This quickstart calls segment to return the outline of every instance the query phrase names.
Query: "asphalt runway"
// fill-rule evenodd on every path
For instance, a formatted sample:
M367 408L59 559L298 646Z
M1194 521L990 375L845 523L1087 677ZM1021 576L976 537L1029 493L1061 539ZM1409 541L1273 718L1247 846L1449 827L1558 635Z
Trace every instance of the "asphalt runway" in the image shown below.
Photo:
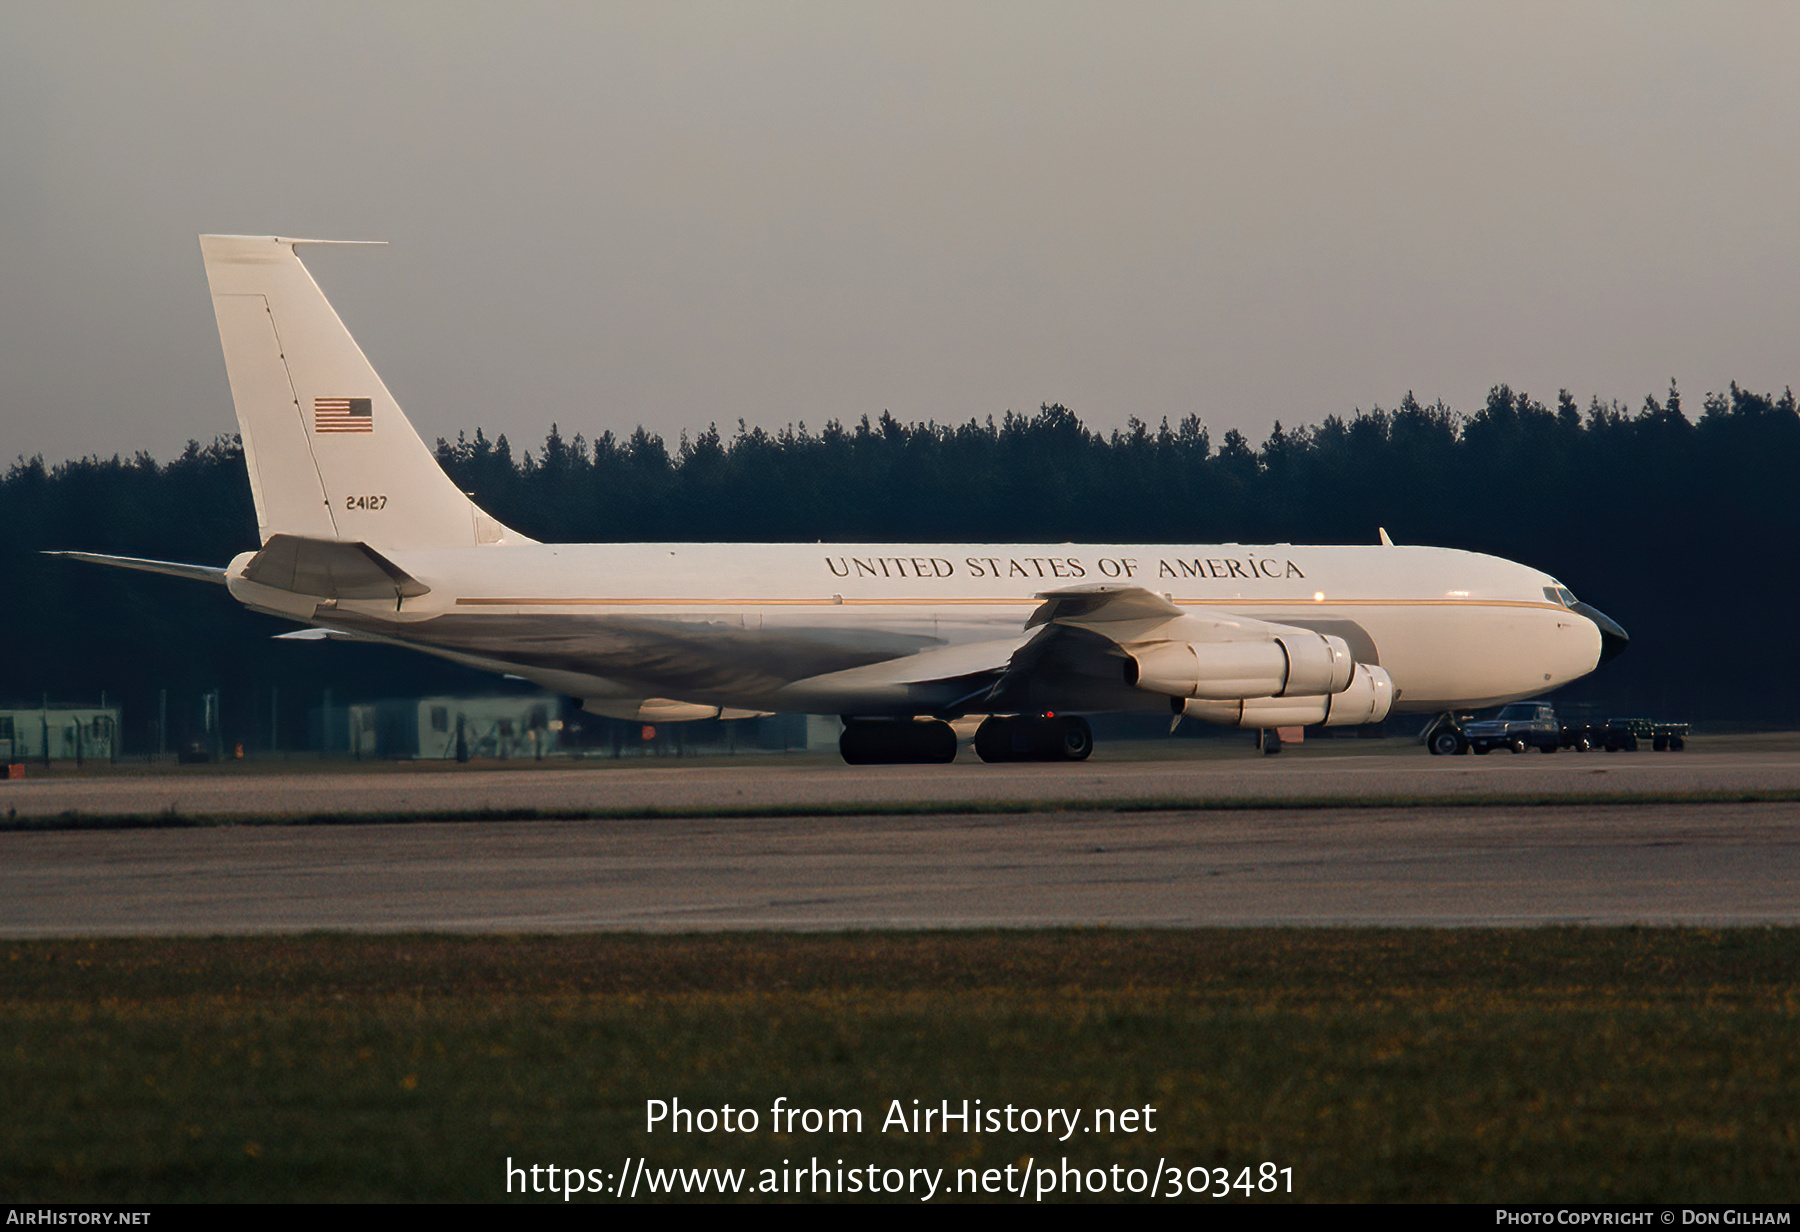
M1112 760L1100 755L1085 763L982 765L968 757L946 766L847 766L827 756L718 758L693 762L670 759L474 766L386 763L358 770L316 763L285 769L280 763L138 773L62 774L0 783L0 809L7 817L114 816L253 817L450 817L480 811L569 815L587 812L725 812L1018 806L1023 811L1088 806L1336 801L1608 799L1676 793L1800 792L1800 749L1774 748L1679 753L1576 753L1435 757L1402 742L1379 742L1379 751L1365 752L1352 740L1296 748L1271 758L1234 748L1186 758Z
M441 816L474 808L691 808L696 816L30 831L0 831L0 934L8 937L282 932L318 929L537 932L628 930L1261 925L1800 924L1800 801L1607 803L1606 793L1780 791L1800 787L1800 755L1776 751L1677 756L1428 758L1422 754L1002 767L851 768L826 764L725 766L638 765L605 769L116 777L6 784L11 809L56 814L74 808L142 815L169 801L184 812ZM856 815L857 803L1041 800L1016 812ZM1266 800L1260 807L1101 810L1081 800L1155 801L1179 797ZM1410 792L1440 801L1420 807L1337 807L1319 801L1390 798ZM1457 803L1456 796L1502 801L1508 792L1561 804ZM817 803L847 810L832 815L781 815ZM704 816L717 807L765 810L762 816Z

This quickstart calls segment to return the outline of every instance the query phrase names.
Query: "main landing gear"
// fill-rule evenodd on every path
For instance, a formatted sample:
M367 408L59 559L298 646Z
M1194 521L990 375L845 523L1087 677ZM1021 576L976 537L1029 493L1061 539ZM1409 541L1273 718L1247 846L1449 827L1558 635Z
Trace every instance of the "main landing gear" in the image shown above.
M889 720L869 720L847 719L839 744L843 760L852 765L948 763L955 760L957 752L957 737L949 724L939 720L917 721L905 719Z
M1092 730L1085 719L1075 716L989 716L976 731L974 745L983 762L1077 761L1086 760L1093 748ZM957 735L948 723L936 720L846 718L839 744L842 760L852 765L949 763L956 759Z
M1093 750L1093 738L1089 723L1077 716L1004 716L994 715L985 720L977 730L974 742L977 753L984 762L1037 761L1084 761Z

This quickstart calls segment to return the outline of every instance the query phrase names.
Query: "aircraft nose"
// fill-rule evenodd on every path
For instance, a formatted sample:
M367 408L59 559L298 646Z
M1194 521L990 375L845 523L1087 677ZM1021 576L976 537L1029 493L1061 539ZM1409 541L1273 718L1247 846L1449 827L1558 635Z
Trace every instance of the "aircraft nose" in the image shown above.
M1571 610L1593 622L1599 629L1602 639L1602 649L1598 663L1604 663L1616 657L1626 649L1629 643L1629 636L1621 626L1599 610L1585 603L1576 602Z

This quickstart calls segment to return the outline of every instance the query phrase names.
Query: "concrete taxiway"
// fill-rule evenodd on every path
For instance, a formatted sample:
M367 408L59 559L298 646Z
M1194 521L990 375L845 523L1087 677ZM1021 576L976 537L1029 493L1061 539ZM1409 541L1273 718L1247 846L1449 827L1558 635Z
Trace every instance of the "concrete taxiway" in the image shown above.
M660 765L585 770L120 776L7 784L14 815L202 813L336 817L413 815L423 820L339 825L234 825L100 830L0 831L0 936L281 932L313 929L531 931L1115 925L1674 923L1800 924L1800 802L1729 800L1729 795L1800 790L1800 755L1771 750L1684 756L1430 758L1418 753L1047 766L851 768L827 764ZM477 809L612 814L559 820L431 821ZM1634 797L1687 792L1718 795L1645 804ZM1404 808L1376 804L1411 794L1433 802ZM1238 801L1230 810L1193 807L1205 799ZM956 812L957 801L986 808L1008 811ZM895 805L947 811L905 815ZM628 816L654 808L688 815ZM858 815L859 802L891 811Z
M13 936L276 932L314 929L528 931L1113 925L1664 923L1800 923L1800 805L1528 807L1173 812L439 823L26 833L0 837L0 935Z

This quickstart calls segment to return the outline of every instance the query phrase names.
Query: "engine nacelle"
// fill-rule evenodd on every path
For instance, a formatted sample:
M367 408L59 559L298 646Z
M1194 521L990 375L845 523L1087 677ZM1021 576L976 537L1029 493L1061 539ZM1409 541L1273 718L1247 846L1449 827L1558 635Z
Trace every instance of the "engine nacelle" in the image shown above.
M661 698L634 699L630 698L578 698L578 704L583 711L611 718L644 723L671 723L715 719L731 720L768 715L769 711L735 709Z
M1126 684L1175 697L1226 700L1313 697L1341 692L1350 685L1356 664L1346 642L1336 636L1297 632L1262 641L1147 643L1127 648L1124 676Z
M1232 701L1212 701L1196 699L1172 699L1176 712L1220 725L1250 728L1300 727L1323 724L1329 709L1327 697L1259 698Z
M1260 697L1229 701L1173 698L1174 711L1212 723L1245 728L1266 728L1321 725L1326 726L1358 725L1383 721L1391 707L1394 691L1390 675L1377 665L1356 664L1348 687L1334 694L1306 697Z
M1394 698L1393 683L1388 673L1381 666L1357 663L1349 687L1328 698L1328 711L1324 726L1351 726L1382 722L1388 714Z

